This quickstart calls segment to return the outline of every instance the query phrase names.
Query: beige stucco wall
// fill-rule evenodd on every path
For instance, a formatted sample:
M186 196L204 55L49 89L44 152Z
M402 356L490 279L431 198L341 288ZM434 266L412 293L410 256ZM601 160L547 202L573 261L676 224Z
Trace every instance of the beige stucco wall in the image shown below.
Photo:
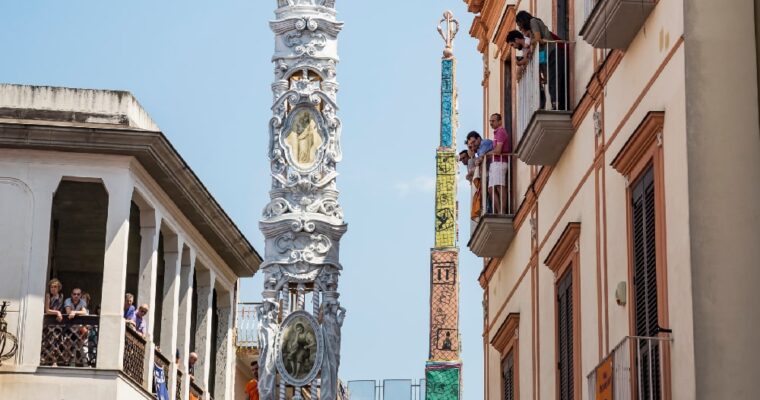
M691 251L694 321L694 338L696 370L696 391L698 399L730 398L735 399L757 398L757 383L760 377L757 361L760 356L760 348L757 344L757 332L760 327L760 313L757 309L757 284L760 280L760 245L760 137L758 122L758 92L754 2L749 0L732 1L730 7L723 3L694 0L684 0L687 127L689 232L693 244ZM730 26L732 39L728 46L722 38L726 26ZM719 57L712 54L717 47L721 49Z
M554 398L556 366L555 346L554 275L543 263L565 227L570 222L581 222L580 253L580 298L581 369L583 398L588 398L586 376L610 350L629 334L630 305L619 306L615 303L614 292L619 282L626 282L629 293L632 287L628 281L627 207L626 180L609 165L649 111L664 111L663 154L664 164L669 326L673 331L671 374L673 399L692 399L696 397L694 324L692 283L689 278L692 273L693 213L702 207L687 207L692 193L688 151L686 87L684 73L686 44L678 42L684 30L683 2L679 0L660 0L642 30L630 46L602 94L603 107L599 109L603 122L601 137L596 139L592 109L585 117L552 173L537 202L538 214L539 264L536 276L529 271L520 279L531 259L530 222L523 223L488 285L490 331L487 340L493 336L509 312L520 312L520 399L533 398L533 353L537 358L539 371L536 379L540 398ZM591 78L593 50L578 37L574 61L576 102ZM500 399L500 355L489 345L487 355L487 391L489 399ZM599 161L601 168L598 173L593 169L596 140L610 146ZM537 314L532 316L532 285L537 285ZM518 161L518 177L529 176L529 167ZM537 318L536 348L532 348L533 318ZM576 2L575 17L582 18L582 2ZM539 16L550 22L551 15L541 15L544 6L539 5ZM576 19L575 31L583 24ZM514 293L507 303L507 297L514 289Z

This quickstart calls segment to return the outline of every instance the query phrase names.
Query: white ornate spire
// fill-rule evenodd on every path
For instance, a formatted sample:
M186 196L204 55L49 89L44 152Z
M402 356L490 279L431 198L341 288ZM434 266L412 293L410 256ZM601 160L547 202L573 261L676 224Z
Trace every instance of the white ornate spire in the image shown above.
M272 180L269 203L264 209L260 226L265 238L265 256L262 266L265 276L264 300L260 310L260 369L259 390L261 400L284 400L287 386L296 387L294 399L300 399L301 389L309 388L313 398L317 397L319 384L319 399L335 400L340 353L340 332L346 310L339 304L338 279L342 268L339 259L339 242L346 230L336 184L337 164L342 158L340 142L341 122L338 117L336 67L338 61L337 38L343 24L335 20L334 0L278 0L278 9L270 26L275 35L273 99L269 152ZM278 374L280 386L274 387Z

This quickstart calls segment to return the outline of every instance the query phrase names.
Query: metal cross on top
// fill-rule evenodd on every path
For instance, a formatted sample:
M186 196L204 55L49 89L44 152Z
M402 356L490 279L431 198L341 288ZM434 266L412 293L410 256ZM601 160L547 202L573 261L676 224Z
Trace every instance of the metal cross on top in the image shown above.
M443 15L443 18L439 21L438 30L446 45L444 52L444 58L448 59L453 57L453 42L459 30L459 22L454 17L453 12L446 10Z

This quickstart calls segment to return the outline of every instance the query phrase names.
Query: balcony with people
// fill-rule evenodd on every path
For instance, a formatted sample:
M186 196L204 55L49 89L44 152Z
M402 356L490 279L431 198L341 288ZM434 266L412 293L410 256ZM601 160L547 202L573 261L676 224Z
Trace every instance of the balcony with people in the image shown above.
M2 84L0 88L10 114L18 113L34 123L0 117L0 152L6 162L1 167L0 197L10 218L0 227L6 241L7 279L0 281L0 288L12 314L4 324L19 348L0 365L0 385L5 399L30 398L30 388L45 386L45 393L66 393L67 397L192 399L229 398L233 395L235 314L238 278L253 276L262 259L132 95L124 92ZM84 126L80 121L98 109L97 117Z
M649 15L655 7L657 0L584 0L585 21L579 33L592 47L600 49L615 49L626 50L630 44L641 29Z
M512 171L513 157L510 135L502 124L501 114L490 115L489 123L494 130L493 139L482 138L480 134L474 131L469 133L466 140L467 149L459 152L459 160L467 169L466 179L471 183L471 195L470 218L472 222L471 237L467 245L473 253L480 257L502 257L515 233L513 225L514 216L512 187L513 183Z
M50 263L48 289L46 295L40 359L40 367L52 368L49 373L66 369L101 369L114 362L120 351L103 349L99 358L99 341L101 333L112 336L121 330L122 361L120 371L137 388L145 394L162 397L172 395L177 399L200 399L206 391L213 393L217 378L216 373L226 329L233 321L229 303L225 308L220 294L223 290L228 303L231 298L230 291L209 281L213 273L196 260L189 246L162 219L156 220L154 211L149 209L147 201L136 193L130 203L129 224L124 272L126 293L119 293L105 281L103 268L109 199L107 192L101 183L63 181L59 186L53 201ZM109 321L107 331L100 328L100 316L103 303L122 302L123 306L119 313L121 322ZM64 297L64 284L72 287ZM228 323L220 324L220 319L229 318Z
M515 136L517 140L516 156L528 165L555 165L573 135L572 115L573 109L571 86L571 73L573 44L565 40L550 30L542 20L523 10L516 14L516 28L508 33L506 40L516 54L516 127Z

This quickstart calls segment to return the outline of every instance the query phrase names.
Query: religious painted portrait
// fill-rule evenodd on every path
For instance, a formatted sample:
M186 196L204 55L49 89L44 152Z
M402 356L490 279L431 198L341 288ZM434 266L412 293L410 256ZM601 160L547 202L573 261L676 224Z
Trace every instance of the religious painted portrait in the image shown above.
M316 320L308 313L301 311L297 311L288 316L282 323L277 343L279 351L277 358L277 367L290 383L296 385L310 381L315 377L321 365L322 351L322 335Z
M292 162L298 167L302 169L310 169L317 161L318 152L324 141L319 132L318 124L313 111L303 108L296 110L289 120L289 125L284 136L284 143L287 148Z

